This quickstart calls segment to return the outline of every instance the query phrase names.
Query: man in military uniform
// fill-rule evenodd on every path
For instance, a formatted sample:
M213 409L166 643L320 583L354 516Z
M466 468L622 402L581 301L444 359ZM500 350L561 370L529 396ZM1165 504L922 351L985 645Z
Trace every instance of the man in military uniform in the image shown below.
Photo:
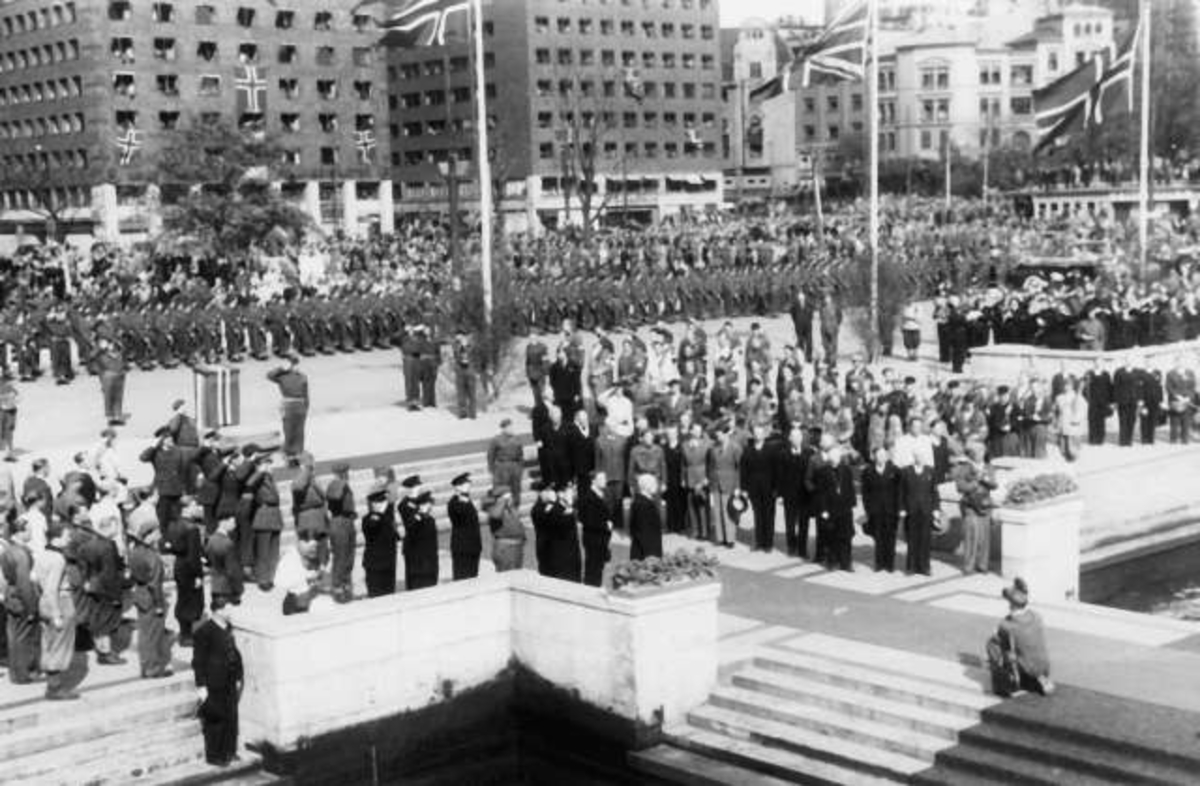
M299 370L299 356L293 353L287 357L288 365L268 371L267 378L278 386L282 399L281 411L284 440L283 451L291 463L295 463L304 452L305 428L309 405L309 393L307 376Z
M101 338L98 342L96 351L88 361L95 366L99 375L104 405L105 416L110 426L124 424L128 417L123 408L126 369L125 362L121 349L116 343L106 338Z
M524 467L524 448L519 438L512 433L512 419L505 417L500 424L500 433L492 439L487 452L487 467L492 476L492 488L506 488L511 490L513 503L519 507Z
M436 384L441 357L439 345L428 330L417 330L417 345L419 354L418 365L418 374L420 382L421 396L421 406L432 408L436 407Z

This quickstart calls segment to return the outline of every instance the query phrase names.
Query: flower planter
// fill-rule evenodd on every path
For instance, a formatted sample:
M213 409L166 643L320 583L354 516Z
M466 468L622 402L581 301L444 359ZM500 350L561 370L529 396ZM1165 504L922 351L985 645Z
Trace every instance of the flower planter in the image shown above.
M610 594L615 597L635 599L651 597L688 588L693 586L719 582L716 577L705 576L697 578L682 578L664 582L660 584L627 584L617 589L610 590Z
M1078 600L1080 565L1080 533L1083 510L1083 499L1077 492L1019 507L1005 505L995 509L1001 528L1002 574L1007 578L1020 576L1026 580L1035 601L1057 602Z

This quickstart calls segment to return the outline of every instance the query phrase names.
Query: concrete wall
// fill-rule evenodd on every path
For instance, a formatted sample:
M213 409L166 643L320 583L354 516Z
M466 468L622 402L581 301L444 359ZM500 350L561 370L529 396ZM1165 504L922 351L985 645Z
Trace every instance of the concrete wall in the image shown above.
M1036 371L1044 375L1062 372L1080 377L1098 361L1103 365L1110 363L1117 367L1124 362L1133 367L1167 370L1173 366L1177 358L1183 357L1185 365L1192 366L1200 357L1200 340L1101 352L1077 350L1058 350L1026 345L1010 344L998 344L972 349L969 370L973 377L1011 382L1022 374Z
M493 679L514 662L599 709L638 724L651 725L673 721L705 700L717 678L717 583L702 583L636 598L542 577L530 571L519 571L287 617L272 611L235 611L236 637L246 663L247 682L241 705L243 737L284 751L351 725L429 707Z

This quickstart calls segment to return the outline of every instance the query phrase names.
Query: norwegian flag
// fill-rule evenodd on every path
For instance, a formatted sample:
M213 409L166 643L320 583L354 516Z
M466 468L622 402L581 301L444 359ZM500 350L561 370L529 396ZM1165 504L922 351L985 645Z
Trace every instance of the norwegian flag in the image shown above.
M115 138L114 142L120 153L118 161L120 166L128 166L131 162L135 154L139 151L142 146L142 132L134 128L128 127L123 135Z
M468 0L369 0L356 5L351 13L356 13L375 6L382 6L383 18L376 18L376 23L387 31L385 38L389 44L403 48L413 48L445 45L448 29L453 26L452 34L458 35L460 30L464 31L469 4Z
M243 66L241 75L236 78L234 83L237 96L239 113L261 114L266 112L266 96L268 83L265 78L265 73L255 66Z
M355 146L363 163L369 163L373 158L374 151L377 146L377 142L374 134L371 129L354 131Z

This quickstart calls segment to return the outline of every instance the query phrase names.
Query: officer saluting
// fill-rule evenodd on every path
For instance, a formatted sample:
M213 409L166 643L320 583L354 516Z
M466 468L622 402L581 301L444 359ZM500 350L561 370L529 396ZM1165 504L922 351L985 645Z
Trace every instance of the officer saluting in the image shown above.
M288 366L274 369L267 374L267 378L278 386L282 397L281 408L283 435L283 452L291 463L295 464L304 450L306 421L309 405L308 377L298 369L299 356L293 352L287 356Z

